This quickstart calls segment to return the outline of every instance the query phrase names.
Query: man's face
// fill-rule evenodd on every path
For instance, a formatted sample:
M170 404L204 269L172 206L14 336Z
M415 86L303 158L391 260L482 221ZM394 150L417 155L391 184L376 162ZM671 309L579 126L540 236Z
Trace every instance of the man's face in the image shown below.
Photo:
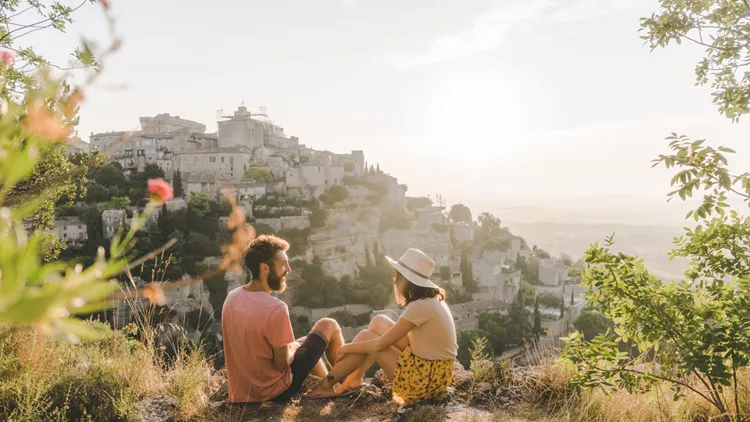
M286 288L286 276L292 271L288 261L288 258L285 252L280 251L275 256L270 266L270 271L267 280L268 285L271 290L275 292L283 292Z

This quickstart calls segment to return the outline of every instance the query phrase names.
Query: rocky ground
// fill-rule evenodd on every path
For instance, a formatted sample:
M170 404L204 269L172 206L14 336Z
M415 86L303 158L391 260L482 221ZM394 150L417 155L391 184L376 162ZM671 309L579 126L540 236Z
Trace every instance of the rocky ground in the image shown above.
M268 403L243 406L229 404L226 379L222 373L215 374L210 381L212 393L209 406L201 419L215 422L232 421L260 421L335 420L363 422L368 421L483 421L495 420L519 422L529 420L519 414L516 410L529 404L528 377L535 377L531 369L508 371L508 366L488 361L475 362L471 372L456 364L451 387L441 396L421 404L398 408L391 400L391 386L382 371L378 371L370 382L365 384L358 394L333 400L307 400L297 399L285 405L276 405ZM159 396L142 400L137 409L138 415L142 421L152 422L175 421L179 412L177 401L167 396ZM316 379L309 379L306 387L311 387L316 383Z

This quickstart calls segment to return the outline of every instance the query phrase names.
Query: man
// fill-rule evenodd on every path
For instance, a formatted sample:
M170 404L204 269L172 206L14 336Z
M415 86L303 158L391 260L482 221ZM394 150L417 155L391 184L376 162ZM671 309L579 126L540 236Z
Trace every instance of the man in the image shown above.
M290 245L284 240L274 236L262 235L251 242L245 254L244 262L249 272L249 283L230 292L225 301L222 311L222 327L230 402L237 403L287 400L300 392L304 381L310 373L320 377L326 377L327 369L322 358L325 353L330 363L335 361L336 354L343 341L340 327L335 320L326 318L317 322L306 338L295 341L287 306L284 302L270 295L271 292L283 292L286 287L286 277L292 271L286 253Z

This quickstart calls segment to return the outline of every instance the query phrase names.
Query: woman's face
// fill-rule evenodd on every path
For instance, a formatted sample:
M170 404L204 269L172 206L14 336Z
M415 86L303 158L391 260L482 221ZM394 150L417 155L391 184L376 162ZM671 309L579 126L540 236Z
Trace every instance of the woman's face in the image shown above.
M409 282L400 273L396 271L393 278L394 292L394 297L397 303L403 303L405 299L402 295L403 290L404 292L405 284Z

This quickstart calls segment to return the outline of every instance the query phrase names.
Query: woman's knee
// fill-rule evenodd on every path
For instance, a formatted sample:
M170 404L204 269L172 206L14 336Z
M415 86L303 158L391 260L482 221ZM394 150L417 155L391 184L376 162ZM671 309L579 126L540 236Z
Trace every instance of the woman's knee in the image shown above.
M395 325L395 322L386 316L384 315L376 315L371 321L368 326L368 330L376 332L382 334L389 330L393 326Z
M358 342L370 340L374 339L379 337L380 336L376 333L372 331L368 330L362 330L354 337L353 341L357 341Z

